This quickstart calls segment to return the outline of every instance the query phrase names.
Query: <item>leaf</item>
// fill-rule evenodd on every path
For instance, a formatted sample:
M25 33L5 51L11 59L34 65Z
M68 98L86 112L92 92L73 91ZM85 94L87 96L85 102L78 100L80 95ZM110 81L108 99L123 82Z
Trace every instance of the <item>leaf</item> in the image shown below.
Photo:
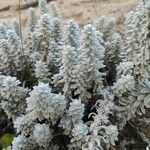
M146 88L144 88L140 90L140 93L145 94L149 93L150 91L150 89Z
M71 84L70 87L72 89L76 89L77 88L77 84L73 83L75 84Z
M144 103L142 103L140 107L142 113L145 114L145 112Z
M141 102L138 100L133 103L133 107L138 107L139 106Z
M138 101L140 101L144 100L145 95L139 95L137 98Z
M81 93L81 90L78 88L79 89L75 90L74 94L77 95Z
M0 140L0 144L3 149L9 147L11 144L13 140L14 136L14 135L7 133L8 134L4 134Z
M142 115L142 113L139 107L137 110L137 114L140 115Z
M147 106L150 102L150 94L149 94L145 97L144 101L144 105Z
M121 105L125 106L129 103L126 99L122 98L119 102Z
M132 107L131 109L131 113L134 114L135 114L137 109L135 108L137 107Z
M131 94L134 96L139 96L141 94L139 92L135 91L134 90Z

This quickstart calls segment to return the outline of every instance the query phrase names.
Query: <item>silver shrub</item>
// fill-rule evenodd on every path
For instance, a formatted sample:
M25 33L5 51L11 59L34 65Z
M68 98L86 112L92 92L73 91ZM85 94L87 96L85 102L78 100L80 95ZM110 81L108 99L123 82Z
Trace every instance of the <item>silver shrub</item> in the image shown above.
M18 108L17 104L12 102L2 100L0 104L0 106L4 111L9 119L12 118L14 120L17 118L20 113L22 113L22 110Z
M26 95L28 92L29 91L28 88L21 87L19 86L21 83L20 81L15 78L17 77L6 76L4 80L3 81L1 92L2 93L0 93L3 98L9 101L13 101L17 102L26 97Z
M24 57L23 59L24 54L23 47L22 49L22 44L20 39L16 32L13 30L8 30L7 33L8 42L9 50L9 54L11 61L12 64L13 62L13 69L14 73L16 70L16 72L22 70L23 65L24 61L23 63Z
M80 28L78 24L78 23L73 20L71 20L67 22L65 26L65 32L64 37L65 35L64 40L65 44L73 47L77 48L80 46L81 40L80 42L81 38L80 40L80 33L81 35L80 31L81 33Z
M56 2L51 2L50 5L51 10L50 8L52 16L54 19L55 17L61 19L61 14L57 6Z
M45 119L50 119L54 125L59 117L61 116L66 106L66 103L64 97L60 94L55 94L51 93L51 89L48 84L40 83L39 84L39 85L34 87L33 91L32 91L29 93L30 97L26 98L27 102L27 107L26 109L29 114L30 117L35 120L38 119L41 121Z
M47 120L50 116L50 113L52 108L50 106L50 102L52 97L51 92L51 90L48 85L49 84L39 83L39 85L32 88L34 89L29 93L30 97L26 98L27 102L27 106L26 110L29 114L31 118L35 120L35 119L39 119L41 121L46 118Z
M19 37L21 36L20 25L19 21L17 19L13 19L12 22L12 28L16 33Z
M109 149L111 146L112 144L114 147L116 141L118 140L118 130L116 125L109 125L110 123L109 118L109 114L112 114L112 110L114 105L113 102L106 100L99 100L95 106L96 108L96 113L93 113L89 114L93 117L93 121L90 125L90 133L86 138L86 142L82 147L83 150L99 150L97 149L103 150L104 148Z
M48 67L46 63L40 60L38 61L36 61L35 68L35 75L37 79L38 77L38 81L43 82L48 82L49 81L48 77L50 76L50 71L49 73Z
M73 128L75 124L80 123L78 122L82 122L82 119L84 115L84 104L81 103L81 100L76 100L78 99L74 100L70 104L69 110L66 110L65 114L62 117L60 122L59 127L62 127L64 130L64 134L69 135L70 135Z
M19 117L15 120L14 124L14 128L16 128L17 133L21 133L21 134L26 136L30 134L31 131L32 133L34 124L33 120L31 120L31 118L27 115L23 115Z
M40 12L42 14L48 13L47 2L47 0L38 0Z
M87 93L87 89L90 89L93 85L94 83L93 92L95 93L100 92L102 85L102 73L98 71L104 67L103 61L104 63L104 56L105 48L100 44L104 42L98 40L98 35L100 35L92 25L87 25L86 27L85 25L83 32L82 30L81 45L79 49L81 51L80 53L80 57L79 62L80 60L80 65L78 69L78 73L79 72L77 84L78 86L75 92L76 94L80 94L81 99L85 100L90 98L91 96L91 95L88 91Z
M88 126L85 124L81 122L80 122L76 124L75 124L73 129L72 130L72 137L70 143L71 143L69 147L69 149L79 149L80 150L82 146L85 141L86 138L89 131L88 130Z
M53 96L51 102L51 108L53 108L53 110L50 114L50 118L53 125L56 124L56 123L61 116L63 115L66 108L66 103L67 103L64 96L60 94L53 94Z
M37 144L41 147L48 147L49 146L49 142L51 141L53 137L52 136L52 132L50 128L49 129L49 125L45 124L37 124L34 126L33 137L34 139Z
M12 67L11 57L10 57L8 45L8 40L4 39L3 38L0 42L0 60L1 62L0 67L0 71L3 71L5 73L11 73Z
M36 33L38 40L37 47L36 51L38 51L42 54L43 54L44 57L46 57L46 56L50 50L51 36L51 16L48 14L43 14L38 21L38 23Z
M29 30L29 34L32 34L35 30L37 26L36 27L37 23L37 17L35 13L35 9L33 8L29 8L28 13L28 20Z
M125 148L126 139L122 142L120 138L119 141L123 146L121 148L117 145L115 148L115 143L118 139L118 134L124 135L124 133L119 131L117 128L132 118L139 119L138 115L147 114L147 110L150 106L150 94L149 43L149 4L148 0L143 0L136 9L129 14L126 21L125 34L124 42L121 35L115 32L116 23L114 19L110 21L103 17L101 18L92 25L87 25L83 28L79 27L78 23L72 20L68 21L64 28L62 22L61 17L54 3L51 3L52 11L52 16L49 13L46 0L39 0L40 12L40 16L36 16L36 12L31 8L28 15L28 34L26 42L20 38L19 26L17 21L14 21L14 26L12 27L4 20L0 20L0 70L2 75L0 75L0 106L10 119L8 122L12 120L18 136L14 138L12 145L12 150L32 150L41 149L47 150L52 149L91 150L119 148L122 149ZM149 143L143 131L136 130L145 142ZM149 122L141 116L141 120L145 123L144 128ZM96 102L93 112L91 110ZM108 78L113 75L113 78Z
M0 20L0 39L7 39L7 35L5 34L7 34L8 26L8 22L4 20Z
M31 142L29 139L22 135L18 135L20 136L15 137L12 143L12 150L32 150L32 146L30 142Z
M149 60L150 56L149 51L149 41L148 37L149 29L148 30L149 22L148 20L149 16L149 3L147 3L141 2L135 10L134 12L131 12L127 18L126 22L127 26L126 31L126 51L123 60L118 67L118 73L117 71L118 77L118 79L116 83L114 83L114 91L119 98L119 102L122 107L119 106L121 112L122 110L124 115L128 116L126 119L128 120L134 116L137 112L140 116L141 115L145 113L145 107L149 107L149 101L145 102L145 97L147 97L149 86L149 79L150 81L149 75L150 71L149 70ZM125 85L125 80L128 78L129 81L129 76L130 80L127 85L126 83ZM147 89L147 93L142 93L143 89ZM120 96L119 88L121 89L120 90L124 96ZM124 86L120 86L123 85L123 81L124 82ZM117 87L118 84L118 89ZM125 78L126 75L126 79Z

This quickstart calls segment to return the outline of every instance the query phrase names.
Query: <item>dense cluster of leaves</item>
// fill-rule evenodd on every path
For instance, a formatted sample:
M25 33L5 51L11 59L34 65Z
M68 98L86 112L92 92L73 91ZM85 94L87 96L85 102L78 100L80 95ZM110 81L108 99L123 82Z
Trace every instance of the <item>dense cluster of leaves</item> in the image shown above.
M77 22L71 20L63 27L62 22L62 18L58 9L54 3L51 3L51 10L48 9L47 0L39 0L39 6L40 16L37 16L34 9L30 8L28 12L28 36L23 42L21 36L20 25L17 20L13 20L11 26L4 20L0 20L0 109L2 116L7 115L6 122L7 127L11 123L10 127L13 128L14 139L10 133L10 139L6 147L1 144L7 134L1 139L0 143L2 147L12 150L51 150L107 150L120 149L125 150L130 148L126 147L133 144L127 141L124 133L126 125L136 118L139 122L149 124L147 115L150 107L150 4L148 0L143 0L135 10L128 14L126 22L125 38L115 31L116 21L114 20L109 21L104 17L99 18L96 22L80 27ZM140 131L136 127L136 132L144 144L143 148L148 148L149 140L144 132ZM2 128L0 131L0 136L8 132ZM121 144L116 144L117 141L121 141ZM131 138L136 144L136 140ZM1 117L0 120L5 121Z

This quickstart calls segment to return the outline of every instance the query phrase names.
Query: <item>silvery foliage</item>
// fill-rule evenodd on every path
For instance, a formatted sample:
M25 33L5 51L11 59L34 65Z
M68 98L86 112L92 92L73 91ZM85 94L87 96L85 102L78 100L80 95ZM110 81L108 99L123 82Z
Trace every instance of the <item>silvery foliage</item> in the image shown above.
M47 119L49 119L50 115L50 113L52 110L50 108L50 102L52 97L51 93L51 89L49 88L48 84L41 83L40 82L38 86L34 86L32 91L29 93L30 97L26 98L27 106L26 110L30 116L33 120L39 119L41 121L46 118Z
M26 137L22 135L18 135L20 136L15 137L12 143L12 150L32 150L33 147L32 147L30 139L29 139Z
M119 33L116 33L112 34L112 36L108 38L108 40L106 44L107 50L107 56L108 54L107 58L108 56L107 60L108 58L108 63L115 63L117 66L118 60L119 62L118 58L119 59L118 57L120 52L123 51L123 41L121 35Z
M103 16L98 19L98 20L93 23L95 24L93 24L96 29L101 32L103 40L105 41L104 45L106 48L105 54L106 76L107 81L109 85L112 85L116 78L116 68L118 64L120 61L120 52L123 51L124 47L124 42L121 35L119 33L115 32L116 25L116 21L115 19L109 20L105 17Z
M8 41L5 39L1 39L0 42L0 60L1 62L0 67L0 71L4 73L10 73L11 71L11 59L9 54Z
M84 104L80 102L82 101L80 100L74 99L76 100L73 100L70 104L70 105L69 109L65 111L65 113L62 117L60 122L59 127L62 127L64 130L64 134L71 136L71 132L74 127L75 124L82 122L82 119L84 115Z
M78 68L78 73L79 75L77 83L78 87L75 92L75 94L80 94L81 99L85 100L91 97L91 94L86 90L93 87L93 92L95 93L100 92L102 85L102 77L103 73L99 72L99 68L100 69L104 68L104 57L105 49L102 45L103 41L101 37L101 35L92 25L88 25L86 26L85 26L83 31L82 32L81 41L81 45L79 49L81 51L80 54L80 65ZM93 86L94 83L94 88Z
M117 67L117 79L118 79L122 76L120 75L124 75L125 76L129 74L130 75L132 75L133 69L134 65L133 67L134 63L131 61L122 61L124 62L120 62L120 63Z
M62 56L63 45L61 45L55 42L56 41L51 41L50 48L50 50L48 54L46 62L47 62L47 63L50 67L50 68L54 69L53 68L57 70L54 72L58 72L59 67L61 66L62 57L61 54Z
M17 118L20 113L22 113L22 111L19 107L18 109L18 105L16 103L2 100L0 104L0 108L2 108L6 114L9 119L12 118L14 120Z
M22 83L20 81L15 78L17 77L6 76L0 75L1 82L0 85L0 93L1 99L3 99L0 105L1 107L7 115L9 117L7 118L12 118L13 120L16 119L19 114L22 113L22 107L18 107L18 104L24 100L26 96L29 91L29 89L27 88L22 87L18 86Z
M72 20L70 20L65 26L65 31L64 38L65 44L76 48L76 49L79 48L79 47L81 43L81 38L80 40L81 33L80 28L77 22L76 22Z
M103 39L107 41L107 37L108 39L114 32L114 30L116 26L116 21L117 20L113 19L109 21L105 16L100 17L97 21L95 21L93 25L94 25L94 26L98 31L102 33L102 35Z
M35 63L39 61L43 61L44 60L43 55L38 52L33 52L30 56L30 61L35 64Z
M92 113L90 114L93 118L94 121L91 123L90 128L90 136L89 134L86 138L86 142L82 147L83 150L96 150L98 149L103 150L104 148L109 149L111 145L115 146L115 141L119 140L118 139L118 131L117 126L113 125L110 125L109 116L111 113L112 115L112 110L114 105L113 102L106 100L100 100L96 103L95 107L96 109L96 113Z
M64 130L64 134L60 133L61 136L69 135L70 142L69 149L80 149L82 144L86 138L86 142L81 149L93 150L100 149L108 149L114 146L118 136L118 130L116 126L111 124L108 117L112 113L111 109L115 106L112 102L114 96L111 92L111 88L107 87L103 87L102 80L103 73L99 71L105 67L104 64L105 45L110 50L108 54L110 63L116 63L115 55L118 50L122 50L122 39L118 33L113 34L115 25L115 21L109 21L105 18L101 18L93 25L87 25L80 34L80 29L77 23L73 21L69 21L65 28L67 29L63 35L61 24L61 18L56 10L56 8L52 3L54 20L48 13L46 0L39 0L41 16L38 22L34 10L30 8L29 17L29 40L32 39L33 43L28 45L33 49L27 57L30 57L31 69L33 64L37 62L36 70L38 79L45 78L43 72L47 75L46 65L51 69L53 65L58 69L62 57L62 65L60 70L60 74L55 75L58 79L58 83L63 83L64 87L63 91L65 95L69 99L67 103L63 95L52 93L48 84L41 83L37 86L34 86L27 99L28 89L19 86L20 82L15 78L0 75L0 90L2 102L1 106L9 117L13 118L15 127L21 135L15 138L13 142L13 150L32 150L30 143L40 145L39 149L59 149L57 145L53 145L52 137L57 138L51 131L50 127L56 128L55 133L59 122L59 128ZM144 0L135 11L130 13L126 22L126 47L123 55L123 59L117 68L117 81L112 88L119 103L116 107L120 112L116 114L121 118L129 119L136 113L140 115L146 112L146 108L150 107L150 77L149 60L150 56L149 49L149 11L150 6L148 0ZM0 56L2 73L18 73L21 69L23 54L21 41L19 36L18 24L15 23L14 30L8 30L9 28L5 21L0 21ZM84 115L84 104L81 103L81 100L71 98L78 95L83 100L91 97L92 92L94 97L96 93L105 99L97 102L96 109L96 113L92 113L93 120L90 125L90 132L87 138L88 129L87 125L83 123L82 119ZM21 108L22 104L18 106L22 99L26 98L27 102L26 112ZM36 141L30 141L30 138ZM68 145L68 141L64 144ZM70 103L70 98L73 101ZM62 41L62 35L64 38ZM68 107L66 108L66 102ZM57 56L62 54L62 56Z
M51 101L51 107L53 108L53 112L51 112L50 117L51 121L53 125L57 123L56 122L58 121L58 118L62 116L66 108L66 103L67 103L64 96L60 94L53 94L53 97Z
M78 24L72 20L71 20L66 24L65 28L65 32L63 41L64 41L65 46L63 47L62 54L62 65L59 71L59 73L53 76L53 82L55 86L56 87L63 83L65 84L64 87L64 91L66 95L71 96L70 93L76 88L76 84L73 83L75 83L77 78L78 78L77 74L78 70L77 67L78 69L77 63L81 63L79 62L78 61L78 49L80 45L80 29ZM71 86L72 84L72 88Z
M60 66L61 64L61 56L63 43L62 38L63 40L63 34L61 20L62 19L56 18L53 19L52 32L52 38L51 36L52 40L51 38L50 50L49 55L50 59L52 59L52 63L53 62L55 66Z
M112 88L114 92L117 96L119 100L119 104L115 107L116 110L120 112L120 113L117 114L118 116L122 121L121 120L120 126L121 128L127 123L125 122L135 116L135 111L133 114L133 110L138 107L136 107L133 109L133 105L135 100L136 102L136 98L133 96L132 95L134 91L135 93L136 89L136 84L135 80L133 76L129 74L123 75L124 74L120 75L117 81ZM125 115L126 117L123 116Z
M0 73L0 93L1 91L3 87L2 88L3 82L6 76L5 75L1 75Z
M40 60L38 61L36 61L35 68L35 75L37 79L38 77L38 81L43 82L48 82L49 81L48 76L49 78L50 73L48 69L48 67L46 63Z
M55 94L51 93L51 89L48 84L41 83L40 82L38 86L34 86L32 91L29 93L30 97L26 98L27 102L27 109L26 107L27 112L32 119L34 120L39 119L37 120L41 121L45 119L50 119L53 124L55 124L58 118L63 114L64 110L66 107L66 102L64 98L65 97L60 94Z
M106 68L107 72L106 71L107 76L106 76L108 80L109 84L109 85L113 85L112 84L115 80L117 75L116 74L116 70L118 63L119 65L120 59L120 54L123 50L124 46L123 46L124 44L122 43L124 43L122 38L120 34L119 33L116 33L112 34L108 39L107 37L107 42L105 44L106 48L105 59Z
M64 84L63 90L66 97L70 97L71 99L72 95L72 91L77 88L76 81L77 83L77 75L78 73L76 68L77 64L77 55L76 50L75 48L68 45L69 46L65 46L63 51L62 54L62 64L63 64L62 66L63 70L61 70L62 72Z
M85 124L81 122L80 122L76 124L75 124L73 129L72 130L72 137L70 142L71 144L70 143L69 148L70 150L75 149L77 150L78 148L80 150L82 146L85 141L86 138L89 131L88 130L88 126Z
M133 114L136 114L141 115L146 113L146 108L150 108L150 81L147 81L139 85L138 86L134 91L132 91L131 95L129 97L128 101L124 99L122 99L120 100L120 104L122 104L122 105L127 107L124 108L123 106L123 111L127 110L127 115L130 117L132 117Z
M135 11L131 12L127 18L126 23L127 24L126 31L126 45L127 51L123 53L125 54L122 62L118 67L118 78L117 83L114 84L115 91L113 92L116 92L116 96L118 96L120 105L117 106L117 109L121 112L118 117L124 118L124 122L135 116L136 112L139 115L145 114L145 108L149 108L149 93L150 71L149 65L150 59L149 46L149 40L148 36L150 31L149 30L149 23L150 25L149 18L150 4L146 2L142 1L136 9ZM132 76L132 81L130 84L122 86L122 88L119 84L119 81L123 83L124 78L121 78L124 76ZM122 92L123 97L120 97L120 92L118 94L118 88L115 88L116 85L119 85ZM128 93L126 90L128 87Z
M18 20L17 19L13 19L12 22L12 28L18 36L19 38L20 36L21 33L20 32L20 24Z
M8 101L12 101L16 102L20 101L25 98L29 90L28 89L28 88L21 87L19 86L21 83L16 77L6 76L5 77L3 81L0 93L2 98Z
M19 37L14 30L8 30L7 35L8 40L9 54L11 57L12 61L11 61L14 65L15 68L13 69L17 69L14 71L18 71L22 69L21 68L23 63L23 55L24 55L22 47L21 41Z
M140 53L135 60L135 64L134 73L135 74L139 76L138 79L140 82L141 80L144 81L146 79L150 80L150 53L149 48L150 44L149 36L150 30L149 31L150 20L149 22L150 15L149 17L150 9L150 3L146 3L145 1L145 6L144 4L143 9L141 13L142 13L141 16L140 28L144 27L143 28L143 30L139 32L138 37L140 43L139 52ZM142 40L141 38L142 36Z
M33 133L33 137L36 143L41 147L48 147L51 140L52 140L53 136L52 135L52 131L49 126L48 124L36 124L34 127Z
M96 30L92 25L88 25L86 26L85 26L83 31L82 32L82 39L81 48L80 48L82 52L81 53L83 54L81 54L84 60L83 65L89 65L88 67L90 67L89 69L91 68L92 71L92 68L94 72L94 69L99 70L97 69L101 69L105 66L103 65L105 49L102 44L103 44L103 39L101 38L101 34L98 32ZM91 49L92 53L93 54L90 54L89 59L90 59L89 63L88 60L86 63L86 56L88 59L88 55ZM90 62L91 60L92 61L90 57L92 57L93 56L95 58L92 63L93 67L93 68L90 66ZM85 53L85 57L84 55Z
M0 51L4 54L4 48L6 52L5 56L7 59L5 63L8 61L14 67L8 66L4 67L12 69L8 74L14 74L18 77L22 76L22 70L27 68L20 68L28 66L23 66L24 60L21 58L30 58L28 68L29 78L27 79L23 77L22 81L23 81L25 85L33 89L27 97L29 90L23 87L19 87L20 83L15 77L5 76L0 89L1 96L4 100L1 101L1 106L7 114L7 115L13 119L14 127L16 131L20 135L13 140L12 149L15 150L30 150L38 148L41 149L59 149L58 146L52 145L56 142L51 141L53 137L56 138L60 136L68 137L69 136L71 144L68 148L81 149L81 145L83 144L89 129L82 119L84 115L84 104L81 103L81 100L73 99L70 103L70 96L68 102L67 102L62 94L54 94L48 84L40 83L36 86L33 86L34 83L29 84L30 77L34 77L32 70L33 68L39 81L45 82L51 66L50 62L54 63L55 67L59 68L62 58L62 68L64 88L68 89L64 93L69 95L81 85L83 86L83 89L88 90L88 88L92 88L92 82L97 81L92 75L93 67L90 66L90 62L95 67L98 74L100 69L104 67L103 63L104 53L103 41L99 32L90 25L91 31L89 34L87 29L83 30L82 46L81 44L80 29L78 24L71 20L66 26L65 36L63 36L61 21L60 17L51 18L46 7L46 0L40 0L39 3L40 4L41 16L38 21L33 8L29 10L29 18L28 22L29 26L29 32L27 45L26 43L21 41L19 33L20 28L15 20L13 30L8 30L8 26L4 27L5 22L0 24L0 37L4 38L1 42L3 49ZM82 48L86 49L86 43L88 43L87 53L92 49L92 55L88 58L88 54L83 52ZM31 47L30 51L24 57L24 47L27 46ZM61 131L64 130L64 134L61 133L55 137L55 132L57 135L57 128ZM86 69L87 64L91 67L88 71L89 75L86 76ZM92 57L95 57L95 61L88 62L87 59L92 59ZM83 78L83 85L80 79L82 73L84 73ZM84 70L78 75L76 72ZM85 83L88 78L89 80L85 87ZM50 128L54 128L54 135L52 131ZM53 51L56 55L51 55ZM58 123L61 128L57 127ZM59 50L59 54L55 51ZM87 86L89 82L91 86ZM82 68L82 63L85 66ZM77 91L75 95L79 94ZM68 141L64 144L67 145ZM1 30L1 24L2 24L2 30ZM26 101L26 107L24 99ZM57 60L58 56L59 55L59 59ZM85 54L87 58L84 57ZM31 148L31 143L33 144Z
M114 106L114 103L112 101L104 100L100 100L95 104L96 112L97 113L93 113L91 114L94 120L90 127L91 130L95 128L96 126L105 124L109 123L109 115L112 114L112 110Z
M28 39L29 37L28 44L29 46L31 51L35 50L36 46L38 42L37 33L34 31L36 31L37 23L37 17L35 13L35 9L33 8L29 8L28 13Z
M7 38L6 34L8 29L8 25L6 21L4 20L0 20L0 39L7 39Z
M149 145L148 147L147 145L146 150L150 150L149 146L150 147Z
M40 12L41 14L45 14L48 13L47 2L47 0L38 0Z
M36 50L43 54L44 58L44 59L48 65L50 67L58 70L58 68L61 64L61 60L62 42L62 37L63 33L62 30L61 21L60 17L56 17L52 19L50 15L48 13L47 4L46 0L39 0L39 3L42 16L40 18L38 22L38 24L36 32L33 33L35 41L38 41L35 43L38 43Z
M133 59L136 55L139 47L139 43L137 42L139 42L137 37L138 37L137 33L139 32L140 28L139 23L140 25L139 19L141 15L141 13L143 2L141 2L135 10L136 11L131 11L127 16L125 24L126 24L126 41L125 39L126 45L126 50L124 54L125 56L127 55L128 60L132 60L132 57ZM134 52L133 50L134 47Z
M115 96L113 92L112 91L112 87L106 86L108 87L102 88L102 92L101 93L104 99L106 99L110 101L114 101L114 96Z
M61 19L61 15L59 10L56 4L56 2L51 2L50 4L52 17L54 18L58 18Z
M26 136L30 134L30 132L33 132L33 129L34 123L28 115L23 115L19 117L15 120L14 124L14 128L16 128L17 133L21 133L22 135Z
M62 26L61 19L57 18L53 18L53 22L52 33L52 38L58 45L58 46L62 45L62 41L63 35Z
M35 31L37 22L37 17L35 13L35 9L33 8L29 8L28 13L28 22L29 30L29 34L31 34Z
M134 90L135 88L135 82L134 77L128 74L126 75L121 75L121 77L116 81L118 82L114 83L113 89L115 93L119 98L123 98L123 94L128 93L130 91Z
M36 33L38 37L37 37L38 39L37 48L36 50L40 52L40 53L44 55L44 57L48 57L46 56L50 50L51 36L51 18L49 14L43 14L38 21L38 26L36 32Z
M37 31L37 29L34 29L36 30L28 35L29 40L27 41L29 46L29 50L31 50L27 53L32 54L33 52L37 52L38 51L38 47L39 45L37 44L40 44L39 39L39 35Z
M104 142L106 145L107 149L109 149L111 145L114 146L115 146L115 142L118 141L118 133L119 135L118 129L116 125L111 125L107 126L102 126L102 131L104 128L105 132L103 136L104 138Z

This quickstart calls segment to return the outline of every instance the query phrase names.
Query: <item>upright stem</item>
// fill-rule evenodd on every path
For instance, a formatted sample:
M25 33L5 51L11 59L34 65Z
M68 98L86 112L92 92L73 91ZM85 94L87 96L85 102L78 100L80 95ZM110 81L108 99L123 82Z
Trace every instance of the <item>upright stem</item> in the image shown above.
M20 37L22 49L23 57L24 55L24 50L23 45L23 41L22 28L22 24L21 11L21 0L18 0L19 6L19 16L20 30Z

